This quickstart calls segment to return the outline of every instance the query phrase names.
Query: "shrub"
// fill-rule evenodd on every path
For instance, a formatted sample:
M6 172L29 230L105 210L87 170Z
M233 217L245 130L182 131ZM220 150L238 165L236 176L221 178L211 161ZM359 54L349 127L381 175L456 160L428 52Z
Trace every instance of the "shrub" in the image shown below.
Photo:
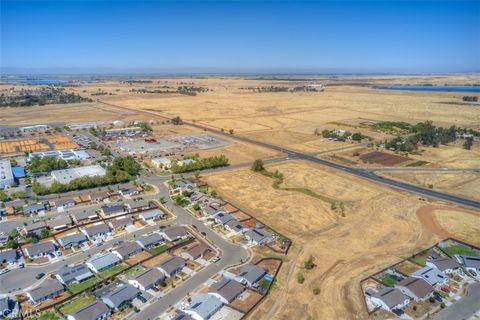
M321 291L320 288L316 287L314 288L313 289L313 294L315 295L319 295Z
M303 273L300 271L298 271L296 275L296 279L299 284L303 284L305 280Z

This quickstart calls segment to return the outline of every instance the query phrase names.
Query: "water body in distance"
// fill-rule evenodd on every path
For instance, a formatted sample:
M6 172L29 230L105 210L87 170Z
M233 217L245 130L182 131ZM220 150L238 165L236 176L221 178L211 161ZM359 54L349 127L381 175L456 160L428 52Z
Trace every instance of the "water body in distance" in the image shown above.
M480 93L480 86L424 86L404 85L395 85L391 86L386 86L376 87L376 89L391 90L396 90L417 91L428 91L451 92L471 92Z

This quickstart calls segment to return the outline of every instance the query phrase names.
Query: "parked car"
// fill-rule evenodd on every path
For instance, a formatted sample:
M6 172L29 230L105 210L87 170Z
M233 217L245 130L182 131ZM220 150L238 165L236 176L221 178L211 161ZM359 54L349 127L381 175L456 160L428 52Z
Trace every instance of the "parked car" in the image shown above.
M38 273L35 278L38 279L36 280L43 278L41 277L45 276L45 273Z
M220 259L220 257L219 256L215 256L212 260L213 263L215 263L219 261Z

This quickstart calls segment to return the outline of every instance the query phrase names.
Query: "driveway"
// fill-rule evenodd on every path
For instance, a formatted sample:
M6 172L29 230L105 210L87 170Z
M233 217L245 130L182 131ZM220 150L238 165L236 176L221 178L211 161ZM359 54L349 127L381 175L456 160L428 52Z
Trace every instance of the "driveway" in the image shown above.
M473 283L468 287L467 294L460 300L455 303L449 307L439 312L434 318L436 320L463 320L468 318L478 311L480 310L480 283Z

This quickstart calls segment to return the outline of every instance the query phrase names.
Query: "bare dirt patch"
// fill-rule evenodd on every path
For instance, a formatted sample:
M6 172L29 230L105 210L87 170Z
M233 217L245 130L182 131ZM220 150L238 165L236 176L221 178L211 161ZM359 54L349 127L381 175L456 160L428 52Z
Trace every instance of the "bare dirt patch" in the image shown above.
M364 161L367 162L371 162L386 166L393 166L410 160L410 159L402 156L390 154L382 152L376 151L374 151L369 153L363 154L359 157Z

